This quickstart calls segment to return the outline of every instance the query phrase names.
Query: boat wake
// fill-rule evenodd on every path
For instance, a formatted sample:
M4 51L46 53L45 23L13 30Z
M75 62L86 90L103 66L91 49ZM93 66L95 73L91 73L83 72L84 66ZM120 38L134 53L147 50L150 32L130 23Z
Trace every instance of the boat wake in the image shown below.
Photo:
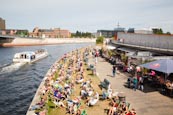
M9 73L15 71L19 69L27 63L13 63L11 64L7 64L7 65L0 68L0 74Z
M0 69L7 66L11 65L11 63L6 64L0 65Z

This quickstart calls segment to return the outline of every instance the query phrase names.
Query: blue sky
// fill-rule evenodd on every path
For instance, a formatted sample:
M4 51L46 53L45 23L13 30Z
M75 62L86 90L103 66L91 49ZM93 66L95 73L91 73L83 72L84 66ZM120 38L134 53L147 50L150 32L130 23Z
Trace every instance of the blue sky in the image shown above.
M121 27L125 27L127 29L131 27L139 29L145 28L156 27L162 28L165 32L169 31L173 34L173 0L1 0L0 5L0 17L6 20L6 27L9 29L13 28L22 29L27 29L30 31L32 31L34 27L45 28L57 28L59 27L63 29L68 29L73 32L77 30L86 32L87 31L91 32L95 32L99 29L114 29L119 21Z

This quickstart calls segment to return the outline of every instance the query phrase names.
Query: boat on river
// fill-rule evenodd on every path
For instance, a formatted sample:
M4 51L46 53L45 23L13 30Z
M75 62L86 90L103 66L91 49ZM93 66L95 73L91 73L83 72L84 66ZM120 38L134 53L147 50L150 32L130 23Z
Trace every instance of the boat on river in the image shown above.
M43 49L40 49L38 50L34 52L35 51L30 51L17 53L15 54L13 59L13 63L32 63L44 58L48 56L48 52L47 51Z
M18 70L19 69L26 64L35 62L48 56L48 52L47 51L43 49L40 49L34 52L35 51L29 51L17 53L15 54L13 59L13 63L10 64L6 66L0 68L0 74L2 73L6 73Z

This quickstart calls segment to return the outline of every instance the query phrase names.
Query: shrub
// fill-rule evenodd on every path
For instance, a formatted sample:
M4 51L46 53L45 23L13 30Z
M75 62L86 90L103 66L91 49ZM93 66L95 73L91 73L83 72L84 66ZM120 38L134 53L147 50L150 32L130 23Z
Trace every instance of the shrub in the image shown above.
M103 44L104 38L105 37L97 37L96 42L96 44Z

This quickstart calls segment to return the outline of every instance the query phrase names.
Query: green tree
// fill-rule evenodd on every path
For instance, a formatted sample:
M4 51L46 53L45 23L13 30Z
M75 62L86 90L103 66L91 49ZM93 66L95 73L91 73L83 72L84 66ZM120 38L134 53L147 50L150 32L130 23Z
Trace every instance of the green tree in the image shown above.
M96 44L103 44L104 38L105 37L99 36L101 37L97 37L96 42Z
M17 30L16 35L22 36L23 37L28 36L29 33L28 30Z
M167 35L171 35L171 33L170 32L166 32Z
M86 37L91 38L92 36L93 35L89 32L84 32L76 31L76 33L74 33L70 36L74 37L78 37L83 38L81 37L86 38L88 38Z
M75 33L71 33L71 38L77 37L76 36L76 34Z
M163 30L161 28L159 29L153 29L153 33L156 34L163 34Z

